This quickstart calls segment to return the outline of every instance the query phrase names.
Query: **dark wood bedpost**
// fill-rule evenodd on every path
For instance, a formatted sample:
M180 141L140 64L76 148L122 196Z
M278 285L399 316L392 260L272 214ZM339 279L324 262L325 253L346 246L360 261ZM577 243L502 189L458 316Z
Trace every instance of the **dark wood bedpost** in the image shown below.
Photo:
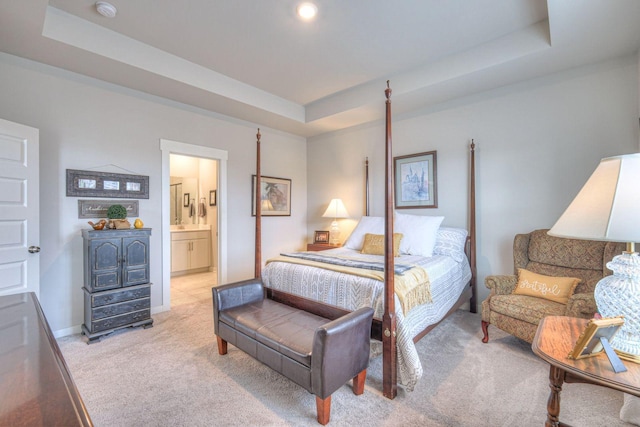
M369 164L368 157L366 157L365 160L365 216L369 216L370 214L369 182Z
M391 104L390 97L392 92L387 81L387 87L385 91L386 101L386 124L385 147L385 193L386 197L385 204L385 253L384 257L385 267L385 284L384 313L382 321L383 337L383 395L390 399L394 399L397 393L396 326L394 280L395 271L394 267L393 246L393 172L392 167L393 163L391 125Z
M261 162L260 157L260 141L261 135L258 127L257 138L256 174L255 195L256 219L255 222L255 278L261 278L261 269L262 265L261 258L261 171L260 166Z
M476 255L477 248L476 245L476 220L475 179L475 143L473 138L470 145L470 202L470 224L469 228L470 240L470 264L472 277L471 278L471 283L472 295L470 301L470 311L473 313L477 313L477 278Z

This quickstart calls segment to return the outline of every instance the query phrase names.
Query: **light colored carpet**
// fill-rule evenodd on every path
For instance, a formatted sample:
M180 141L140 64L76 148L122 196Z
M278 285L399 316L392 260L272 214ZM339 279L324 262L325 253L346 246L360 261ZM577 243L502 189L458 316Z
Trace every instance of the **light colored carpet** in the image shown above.
M95 426L317 426L314 396L230 345L227 356L219 356L213 332L211 299L180 306L154 316L154 328L124 329L104 338L98 343L87 345L83 335L63 337L58 342ZM480 316L459 310L419 342L418 347L425 373L414 392L407 392L400 387L397 399L390 400L382 396L381 358L374 358L368 371L365 394L354 396L349 383L333 394L330 426L539 426L544 425L548 393L548 365L533 354L528 344L491 327L491 341L487 344L481 343ZM561 420L575 426L630 426L617 417L623 401L622 393L601 387L582 384L565 384L561 397Z

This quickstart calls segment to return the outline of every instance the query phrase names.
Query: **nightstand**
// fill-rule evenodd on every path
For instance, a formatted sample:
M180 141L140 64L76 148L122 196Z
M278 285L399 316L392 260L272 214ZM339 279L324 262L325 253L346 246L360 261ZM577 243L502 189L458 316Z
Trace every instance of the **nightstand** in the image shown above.
M308 243L307 246L307 251L322 251L336 248L341 247L341 244L336 245L332 245L327 243Z

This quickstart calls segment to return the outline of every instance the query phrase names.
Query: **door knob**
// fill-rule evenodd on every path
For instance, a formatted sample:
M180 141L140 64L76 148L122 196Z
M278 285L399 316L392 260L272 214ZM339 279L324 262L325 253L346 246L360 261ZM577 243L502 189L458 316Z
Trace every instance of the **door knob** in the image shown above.
M40 251L40 247L36 246L31 246L28 248L28 252L31 253L39 253Z

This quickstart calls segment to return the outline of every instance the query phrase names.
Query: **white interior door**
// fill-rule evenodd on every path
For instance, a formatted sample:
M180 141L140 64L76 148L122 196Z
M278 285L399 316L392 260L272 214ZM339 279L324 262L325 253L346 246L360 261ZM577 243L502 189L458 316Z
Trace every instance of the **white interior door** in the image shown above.
M4 295L32 291L39 297L39 145L39 130L26 126L0 119L0 295Z

